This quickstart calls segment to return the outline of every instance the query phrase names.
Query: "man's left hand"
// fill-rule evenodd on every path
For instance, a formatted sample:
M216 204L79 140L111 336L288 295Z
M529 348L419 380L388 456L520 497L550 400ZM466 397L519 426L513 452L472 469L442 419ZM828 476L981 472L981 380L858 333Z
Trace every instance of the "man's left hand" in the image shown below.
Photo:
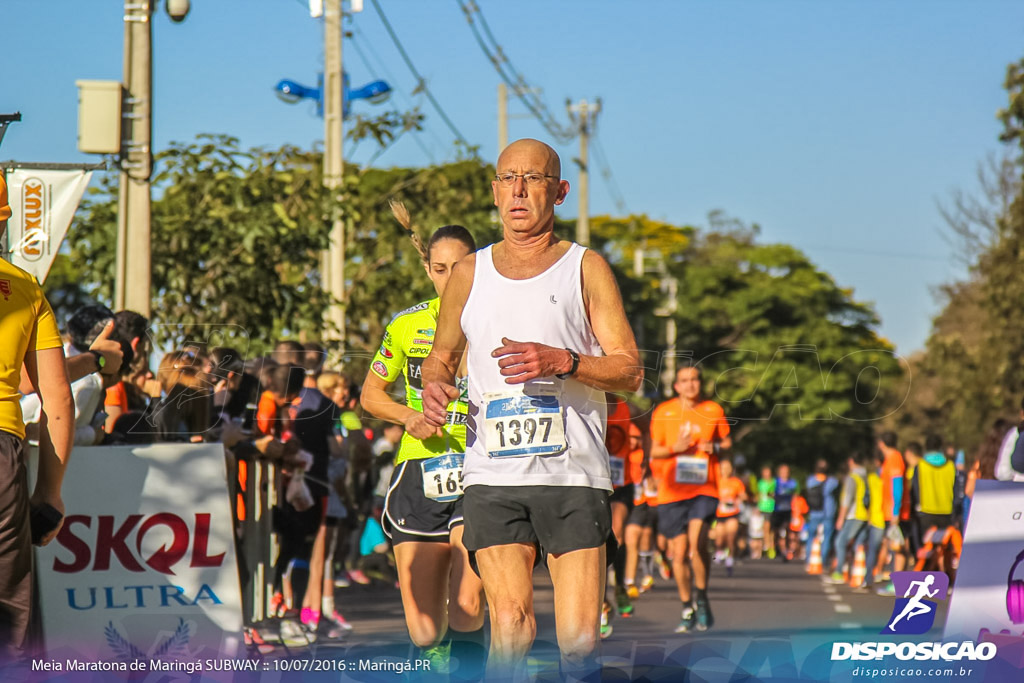
M502 337L502 346L492 351L492 357L499 358L498 364L507 384L521 384L535 379L563 374L571 369L572 359L567 350L533 342L518 342Z

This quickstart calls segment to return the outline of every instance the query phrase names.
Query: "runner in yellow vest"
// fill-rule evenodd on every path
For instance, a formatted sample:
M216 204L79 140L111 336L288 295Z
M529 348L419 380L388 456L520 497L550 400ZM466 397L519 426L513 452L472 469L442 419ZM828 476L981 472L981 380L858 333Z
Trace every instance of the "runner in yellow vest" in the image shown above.
M885 536L886 525L883 493L884 483L881 474L881 468L884 462L884 453L877 452L871 463L871 468L867 472L866 481L868 496L868 526L864 537L866 545L866 563L867 571L863 583L855 590L866 591L873 589L873 573Z
M848 458L848 473L843 483L836 525L838 533L835 546L835 552L837 559L836 570L823 580L829 583L838 584L845 583L843 573L849 563L848 551L852 552L866 537L869 517L868 503L869 497L866 477L867 473L864 466L865 459L862 455L856 454Z
M928 435L925 442L925 454L915 469L911 482L912 498L916 503L915 509L918 515L919 529L923 533L933 526L941 530L953 525L953 511L958 507L960 502L956 493L956 469L954 463L942 453L942 439L936 435Z

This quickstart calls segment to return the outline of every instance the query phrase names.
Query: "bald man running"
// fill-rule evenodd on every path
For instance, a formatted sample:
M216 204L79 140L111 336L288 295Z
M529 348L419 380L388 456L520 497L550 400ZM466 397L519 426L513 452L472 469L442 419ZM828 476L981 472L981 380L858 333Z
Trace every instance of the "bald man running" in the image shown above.
M424 415L437 428L445 422L447 404L458 396L454 380L462 355L467 353L469 384L469 425L464 471L465 545L474 554L490 609L491 641L488 677L524 676L525 660L536 634L531 571L539 558L546 557L554 588L556 625L563 677L582 677L595 666L610 527L608 495L612 488L604 436L606 416L605 391L636 391L643 380L637 348L612 271L601 255L554 235L554 207L564 202L570 186L560 178L560 161L553 149L537 140L519 140L501 153L492 187L503 226L503 240L463 259L455 268L442 301L433 349L422 366Z

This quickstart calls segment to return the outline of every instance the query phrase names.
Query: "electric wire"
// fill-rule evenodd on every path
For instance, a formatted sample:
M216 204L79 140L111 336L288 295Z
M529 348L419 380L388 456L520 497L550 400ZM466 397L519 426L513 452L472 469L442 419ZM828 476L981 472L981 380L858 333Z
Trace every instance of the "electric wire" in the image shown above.
M393 90L401 99L406 107L410 109L418 109L419 105L412 102L405 92L397 87L397 81L373 50L368 39L366 44L381 64L377 67L372 66L362 45L366 36L353 24L353 36L350 42L367 71L372 74L381 73L387 78L389 83L395 84ZM419 130L414 131L413 140L433 165L437 165L437 159L433 151L426 146L421 138L421 134L428 133L440 148L444 146L430 127L425 127Z
M427 86L426 81L416 68L413 62L395 32L377 0L370 0L393 43L407 66L417 82L417 89L423 92L434 108L458 141L466 147L471 147L466 139L461 133L444 110Z
M504 82L509 86L514 94L557 142L566 143L574 139L578 133L576 129L560 125L549 111L541 98L537 96L535 89L528 86L524 77L513 65L495 37L475 0L455 0L462 10L479 46Z

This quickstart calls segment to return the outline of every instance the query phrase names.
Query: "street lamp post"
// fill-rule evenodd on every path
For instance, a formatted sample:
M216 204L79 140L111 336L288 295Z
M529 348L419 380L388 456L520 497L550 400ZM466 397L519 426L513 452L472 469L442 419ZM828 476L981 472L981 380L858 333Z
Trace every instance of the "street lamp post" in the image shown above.
M131 309L148 318L151 313L151 192L152 158L152 22L155 0L124 0L124 47L121 161L116 253L114 305L116 310ZM189 12L190 0L166 0L166 8L171 20L181 22Z
M151 137L152 133L151 105L152 93L152 27L153 3L148 0L135 1L126 0L124 6L124 65L123 69L124 105L122 109L122 143L117 235L115 292L115 310L131 309L148 318L150 314L151 264L150 238L151 200L150 178L152 169Z
M330 195L332 218L328 249L322 254L321 272L328 290L333 300L328 311L328 334L338 342L341 355L345 352L346 293L344 286L345 235L343 218L340 209L340 193L343 183L343 104L344 86L343 82L341 22L342 18L341 0L327 0L325 4L324 22L325 28L324 48L325 56L322 95L322 105L324 124L324 149L323 172L324 185Z
M308 98L316 102L318 115L323 116L325 128L323 169L324 185L332 199L332 216L329 248L321 253L321 271L323 285L335 301L328 313L328 321L334 330L333 339L341 344L340 353L344 354L345 330L345 299L344 276L345 245L344 224L339 208L340 200L338 192L342 186L343 170L342 143L342 124L352 100L365 99L375 103L384 101L392 89L386 81L376 80L356 89L349 88L349 77L340 70L340 20L336 24L331 20L333 2L329 0L325 13L325 46L328 38L336 33L339 37L337 49L325 49L325 66L327 73L319 78L318 87L309 87L287 79L279 81L275 87L279 97L290 104ZM330 73L335 64L334 56L341 79L331 79ZM340 88L335 88L334 83L340 80Z

